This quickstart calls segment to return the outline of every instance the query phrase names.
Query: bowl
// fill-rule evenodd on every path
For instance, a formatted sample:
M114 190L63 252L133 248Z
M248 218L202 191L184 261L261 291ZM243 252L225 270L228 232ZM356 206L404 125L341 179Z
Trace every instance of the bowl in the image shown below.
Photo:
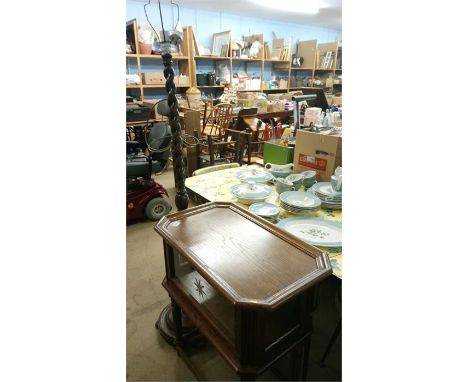
M276 178L284 178L291 174L292 174L292 170L284 170L280 171L272 170L266 170L269 172Z
M231 188L231 193L237 198L240 203L248 205L259 202L263 202L270 196L272 192L272 188L264 184L251 182L234 185Z
M265 183L272 180L274 177L271 173L263 170L264 169L251 168L247 168L241 170L236 173L236 177L242 181L243 182L250 182L250 181L258 183Z
M258 202L260 203L255 203L250 205L249 210L255 214L261 217L267 218L274 219L279 215L280 211L279 206L278 208L275 204L264 202Z

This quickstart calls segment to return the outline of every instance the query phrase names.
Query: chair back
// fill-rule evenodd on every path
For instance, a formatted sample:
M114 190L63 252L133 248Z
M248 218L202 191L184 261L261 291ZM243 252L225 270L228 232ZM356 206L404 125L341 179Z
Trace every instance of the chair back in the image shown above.
M216 105L213 109L211 120L211 124L208 125L209 130L208 135L215 135L222 136L224 129L228 128L229 126L232 114L232 105L228 103L221 103Z

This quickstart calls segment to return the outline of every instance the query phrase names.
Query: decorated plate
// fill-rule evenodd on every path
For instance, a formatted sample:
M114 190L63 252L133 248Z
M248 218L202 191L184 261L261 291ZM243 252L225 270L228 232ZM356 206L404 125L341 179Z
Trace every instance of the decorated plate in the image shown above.
M330 182L320 182L316 183L311 187L314 192L327 196L333 197L337 199L339 198L341 199L342 194L341 192L337 192L332 189L331 184Z
M298 217L288 218L279 221L278 226L302 240L312 245L328 247L341 247L342 245L341 223L331 221L318 218Z
M307 209L319 207L321 204L321 200L316 196L310 193L301 191L287 191L280 194L280 200L284 203L290 206L300 208L309 208Z

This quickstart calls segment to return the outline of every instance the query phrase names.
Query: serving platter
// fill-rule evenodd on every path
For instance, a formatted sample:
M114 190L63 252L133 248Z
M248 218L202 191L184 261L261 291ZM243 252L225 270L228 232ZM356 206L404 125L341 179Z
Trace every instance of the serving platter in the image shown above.
M312 245L328 247L342 247L342 236L341 223L325 220L320 218L304 217L295 217L293 218L288 218L280 220L277 225L281 228L294 235L300 239Z

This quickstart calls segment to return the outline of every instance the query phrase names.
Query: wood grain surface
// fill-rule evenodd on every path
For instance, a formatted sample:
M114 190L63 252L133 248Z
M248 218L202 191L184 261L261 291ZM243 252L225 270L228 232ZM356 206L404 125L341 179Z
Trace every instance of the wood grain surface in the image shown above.
M315 247L310 246L246 210L231 203L214 202L169 215L159 222L155 228L171 245L181 251L194 268L208 280L213 287L217 289L235 304L274 308L291 298L301 291L317 283L332 272L327 255Z

